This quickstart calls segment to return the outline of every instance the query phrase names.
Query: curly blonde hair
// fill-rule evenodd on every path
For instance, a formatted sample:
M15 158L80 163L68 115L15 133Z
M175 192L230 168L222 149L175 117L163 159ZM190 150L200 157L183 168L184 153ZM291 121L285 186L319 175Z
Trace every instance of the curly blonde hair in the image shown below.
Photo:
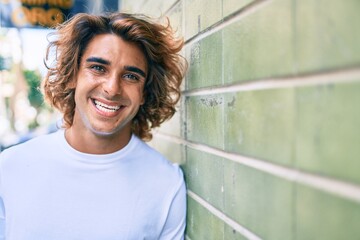
M145 55L149 68L144 90L145 101L132 121L132 132L143 140L148 140L152 138L151 129L157 127L166 120L171 118L176 111L175 106L180 97L180 87L187 65L186 60L179 54L184 44L183 40L174 37L174 32L167 18L167 24L163 25L156 22L144 15L138 14L114 13L102 15L94 15L82 13L77 15L57 27L57 31L52 33L56 38L49 42L45 58L48 71L43 84L44 97L51 105L60 110L63 114L65 128L72 126L75 110L74 89L74 80L77 75L82 56L89 42L97 35L107 33L116 34L126 41L133 42L139 45ZM54 62L49 66L47 62L52 53L54 53Z

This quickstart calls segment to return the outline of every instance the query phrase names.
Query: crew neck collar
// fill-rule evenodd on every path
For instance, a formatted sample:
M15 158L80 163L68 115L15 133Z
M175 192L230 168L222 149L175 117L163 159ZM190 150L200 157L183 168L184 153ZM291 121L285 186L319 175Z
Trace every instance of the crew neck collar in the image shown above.
M89 163L98 164L105 164L110 163L116 161L120 161L125 162L126 160L130 158L124 158L124 156L128 154L131 150L135 148L139 141L139 140L133 133L129 142L126 146L119 150L112 153L106 154L94 154L84 153L77 150L72 147L67 141L65 137L65 131L64 129L60 129L57 134L62 147L63 147L66 153L70 155L74 158L80 161L84 161Z

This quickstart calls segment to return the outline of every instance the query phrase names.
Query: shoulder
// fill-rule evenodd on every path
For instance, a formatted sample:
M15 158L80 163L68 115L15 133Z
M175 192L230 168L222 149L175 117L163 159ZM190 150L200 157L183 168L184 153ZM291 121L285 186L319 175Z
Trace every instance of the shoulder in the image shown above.
M137 162L143 166L142 168L144 171L151 172L151 174L155 176L162 181L169 181L173 184L177 184L176 183L180 184L183 180L183 173L180 167L177 163L174 163L169 160L159 152L141 140L137 138L137 144L136 151L138 155L137 158Z
M54 132L54 133L47 134L38 136L31 139L23 143L16 145L13 146L3 151L4 155L5 153L20 152L21 150L42 148L43 149L50 144L52 144L56 138L56 137L58 134L58 132Z
M57 132L53 133L39 136L20 144L16 145L4 150L5 151L1 152L0 157L2 164L7 161L16 162L17 159L25 159L23 158L29 159L31 156L36 155L40 155L43 153L48 153L53 150L56 149L56 138Z

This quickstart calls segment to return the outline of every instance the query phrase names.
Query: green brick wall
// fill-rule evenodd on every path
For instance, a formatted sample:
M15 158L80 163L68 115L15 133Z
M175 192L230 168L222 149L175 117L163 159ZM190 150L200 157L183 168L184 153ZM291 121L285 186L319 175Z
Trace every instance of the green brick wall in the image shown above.
M317 240L360 240L360 27L360 1L288 0L122 0L122 7L124 11L141 12L156 17L167 16L186 42L183 54L190 64L183 86L183 95L174 118L155 131L153 141L149 143L183 168L188 188L188 209L186 239L195 240L224 239Z

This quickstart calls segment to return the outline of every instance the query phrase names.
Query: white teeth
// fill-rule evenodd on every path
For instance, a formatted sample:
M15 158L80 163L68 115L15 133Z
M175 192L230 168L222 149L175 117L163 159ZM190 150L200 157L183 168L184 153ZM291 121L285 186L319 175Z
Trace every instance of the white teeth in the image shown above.
M120 109L120 106L111 106L103 103L97 100L94 100L95 106L100 110L106 112L114 112Z

